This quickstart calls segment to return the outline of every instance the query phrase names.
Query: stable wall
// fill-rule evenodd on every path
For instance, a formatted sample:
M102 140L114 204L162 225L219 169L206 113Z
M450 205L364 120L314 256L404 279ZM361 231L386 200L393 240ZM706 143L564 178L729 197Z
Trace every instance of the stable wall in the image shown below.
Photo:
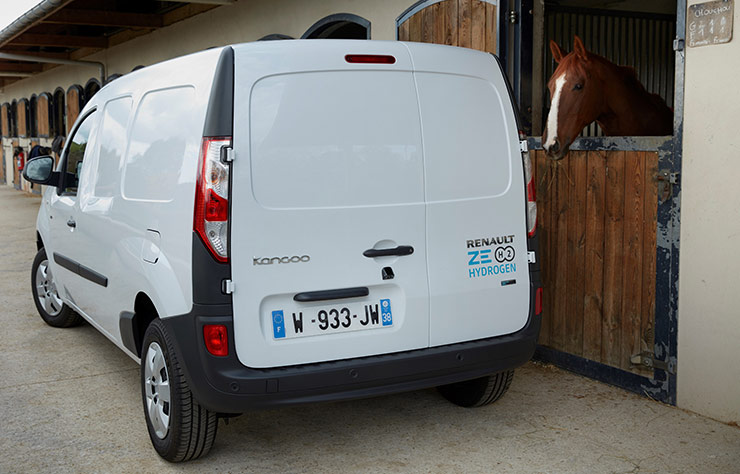
M211 47L256 40L269 34L278 33L298 38L317 21L329 15L339 13L351 13L371 21L371 39L395 40L395 19L416 0L283 0L279 2L272 0L242 0L233 4L220 7L81 59L103 62L106 66L108 75L128 73L138 65L147 65L202 50ZM65 89L74 84L84 85L90 78L99 76L97 68L84 66L61 66L10 85L0 90L0 104L43 92L53 92L59 85Z
M740 9L736 3L734 13L734 37L730 43L686 49L684 132L682 180L678 334L678 406L728 422L740 422L740 314L737 285L740 280L740 194L736 180L740 173L740 136L737 132L740 121L740 89L737 84L737 73L740 69Z

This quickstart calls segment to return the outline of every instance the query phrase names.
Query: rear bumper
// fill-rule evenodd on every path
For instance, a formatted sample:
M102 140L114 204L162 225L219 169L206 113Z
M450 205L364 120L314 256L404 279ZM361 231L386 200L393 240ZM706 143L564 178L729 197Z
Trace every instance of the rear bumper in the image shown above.
M191 314L162 319L175 343L178 357L195 398L207 409L221 413L241 413L245 411L317 402L343 400L369 397L432 387L483 376L518 367L528 361L533 355L542 317L533 315L534 301L533 296L530 305L530 317L525 327L513 334L469 342L391 354L272 369L252 369L241 364L234 353L233 328L229 305L194 305ZM225 324L229 330L231 354L226 357L214 357L205 350L202 328L204 324Z

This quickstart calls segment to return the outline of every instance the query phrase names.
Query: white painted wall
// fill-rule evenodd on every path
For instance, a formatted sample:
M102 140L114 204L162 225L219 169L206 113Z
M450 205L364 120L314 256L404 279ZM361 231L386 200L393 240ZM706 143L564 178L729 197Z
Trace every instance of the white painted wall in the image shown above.
M678 347L678 403L681 407L728 422L740 422L740 287L740 193L738 182L740 175L740 90L737 73L740 69L740 9L736 2L734 14L734 38L730 43L686 49L684 136L681 203L682 207L679 284Z
M340 13L350 13L358 15L370 21L372 39L390 40L395 39L395 19L416 0L239 0L234 4L220 7L82 59L103 62L107 67L108 75L130 72L136 65L147 65L205 49L210 47L256 40L268 34L279 33L298 38L317 21L331 14ZM95 67L62 66L12 84L0 90L0 103L9 102L15 98L30 97L33 93L52 92L60 85L65 89L74 84L84 85L90 78L99 75Z

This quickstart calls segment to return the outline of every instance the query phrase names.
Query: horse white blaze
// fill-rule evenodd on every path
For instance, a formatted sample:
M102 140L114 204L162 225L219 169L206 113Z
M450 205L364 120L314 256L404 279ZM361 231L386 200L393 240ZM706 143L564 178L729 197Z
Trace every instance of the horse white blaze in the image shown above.
M566 82L566 73L564 73L555 80L555 89L552 100L550 109L547 120L547 138L543 148L547 149L553 145L557 137L558 127L558 116L559 104L562 90Z

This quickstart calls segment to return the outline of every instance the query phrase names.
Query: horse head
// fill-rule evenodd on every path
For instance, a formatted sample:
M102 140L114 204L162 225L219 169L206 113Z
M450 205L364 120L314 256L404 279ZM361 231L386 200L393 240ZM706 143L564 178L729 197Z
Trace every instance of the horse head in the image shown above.
M548 83L551 100L551 105L542 139L543 147L550 158L556 160L563 158L568 152L571 144L581 131L601 114L604 104L601 81L593 67L592 55L586 50L580 37L574 36L574 50L567 55L555 41L550 40L550 48L554 59L558 65Z

